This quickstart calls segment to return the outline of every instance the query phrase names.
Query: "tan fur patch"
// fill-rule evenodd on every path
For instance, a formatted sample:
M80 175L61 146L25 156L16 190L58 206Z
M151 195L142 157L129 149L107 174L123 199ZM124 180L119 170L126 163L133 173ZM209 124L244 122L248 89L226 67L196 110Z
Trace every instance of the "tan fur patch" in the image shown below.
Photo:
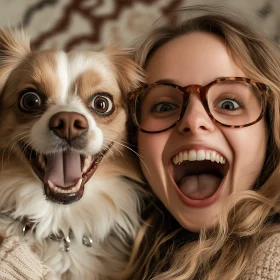
M139 87L140 83L145 81L145 76L144 72L130 57L130 53L129 49L121 49L117 48L113 45L107 47L104 51L109 57L112 62L118 77L118 83L120 87L122 92L126 94L133 89Z
M46 97L49 101L56 96L54 95L58 94L58 87L59 81L55 71L56 63L54 53L50 52L42 52L39 54L35 53L31 55L26 57L22 62L11 74L7 81L5 89L5 93L2 97L2 101L1 108L13 108L13 110L18 117L18 123L24 123L30 119L34 119L34 114L29 114L23 113L18 107L18 102L20 94L23 91L29 89L37 93L42 97Z
M15 88L18 93L25 88L31 87L48 97L51 97L57 94L57 86L59 82L56 71L56 67L55 52L40 52L39 54L35 53L25 59L18 68L11 76L9 80L12 88L16 84L12 83L16 80L18 81L17 85Z
M78 94L82 99L91 111L91 98L94 94L99 93L108 93L112 98L114 105L114 112L110 115L104 117L97 114L93 113L96 120L100 124L107 124L112 122L115 118L117 114L121 104L120 99L122 99L120 92L116 92L116 88L114 87L110 88L104 81L101 76L98 72L91 70L86 71L77 78L75 84L71 87L76 87Z
M102 86L102 79L99 73L95 71L91 70L87 70L77 78L74 85L76 88L80 97L86 102L96 91L96 90Z
M30 53L30 41L28 36L22 30L12 33L7 30L0 29L0 94L2 90L11 71L16 68L19 63L21 62L24 57Z

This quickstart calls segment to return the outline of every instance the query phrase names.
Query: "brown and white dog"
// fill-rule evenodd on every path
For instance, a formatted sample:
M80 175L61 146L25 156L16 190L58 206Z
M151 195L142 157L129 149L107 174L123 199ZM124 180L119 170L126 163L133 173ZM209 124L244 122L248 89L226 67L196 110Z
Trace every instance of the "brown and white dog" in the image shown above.
M29 40L23 33L0 30L0 156L1 160L0 187L0 231L6 236L17 235L27 242L46 264L52 268L61 279L113 279L122 269L127 259L130 244L134 237L139 224L139 206L141 198L140 190L135 182L141 180L136 163L125 148L127 115L126 110L125 93L136 87L143 77L141 71L131 59L122 51L112 48L97 52L72 51L68 53L61 51L31 51Z

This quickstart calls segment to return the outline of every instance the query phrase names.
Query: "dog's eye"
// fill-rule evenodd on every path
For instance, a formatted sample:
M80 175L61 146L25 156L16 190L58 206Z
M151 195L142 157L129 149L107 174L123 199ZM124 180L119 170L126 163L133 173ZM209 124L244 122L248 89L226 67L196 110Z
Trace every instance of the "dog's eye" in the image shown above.
M42 102L40 96L34 92L26 92L21 96L19 104L22 110L23 109L25 111L34 111L40 108Z
M112 100L110 96L106 94L97 94L93 97L92 101L91 106L93 109L97 114L106 115L110 115L114 110L114 105Z

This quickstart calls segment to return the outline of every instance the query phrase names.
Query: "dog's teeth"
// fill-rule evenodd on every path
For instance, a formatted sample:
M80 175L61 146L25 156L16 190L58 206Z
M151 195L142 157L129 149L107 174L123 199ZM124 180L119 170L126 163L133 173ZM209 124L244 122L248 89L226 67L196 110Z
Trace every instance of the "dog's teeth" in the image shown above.
M46 164L44 158L44 157L41 153L38 157L38 160L40 164L43 169L46 169Z
M57 192L62 192L63 194L64 190L60 189L62 190L58 189L60 188L54 187L54 190Z
M60 188L56 186L49 180L48 179L48 184L49 186L54 192L59 193L73 193L79 191L80 188L82 183L83 178L80 178L76 185L74 186L70 189L66 189Z
M91 164L92 158L91 156L87 156L84 160L84 167L83 165L82 173L88 172L87 171L89 168Z
M74 188L77 192L80 188L82 183L83 178L80 178L75 187Z
M49 187L53 189L56 188L54 184L49 180L48 181L48 185L51 186Z

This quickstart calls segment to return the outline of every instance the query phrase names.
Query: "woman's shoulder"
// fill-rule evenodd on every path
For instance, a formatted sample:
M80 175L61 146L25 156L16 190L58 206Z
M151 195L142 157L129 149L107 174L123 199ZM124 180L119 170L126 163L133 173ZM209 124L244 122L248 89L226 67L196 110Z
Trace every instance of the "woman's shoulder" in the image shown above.
M267 239L259 245L255 253L254 254L252 262L250 266L246 270L244 276L240 279L245 280L280 280L280 232L274 234Z

